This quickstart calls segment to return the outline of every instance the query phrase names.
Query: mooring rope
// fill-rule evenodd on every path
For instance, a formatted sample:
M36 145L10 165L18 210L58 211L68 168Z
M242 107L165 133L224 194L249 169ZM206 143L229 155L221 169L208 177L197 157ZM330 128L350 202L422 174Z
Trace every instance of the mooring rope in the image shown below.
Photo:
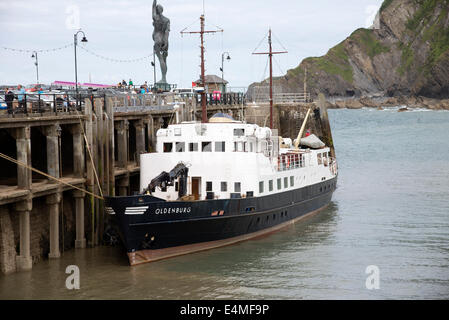
M71 187L78 190L90 195L100 200L104 200L103 196L99 196L92 193L84 189L71 184L66 182L61 179L52 176L30 166L24 163L6 155L2 153L0 153L0 157L4 159L31 170L48 178L63 184Z

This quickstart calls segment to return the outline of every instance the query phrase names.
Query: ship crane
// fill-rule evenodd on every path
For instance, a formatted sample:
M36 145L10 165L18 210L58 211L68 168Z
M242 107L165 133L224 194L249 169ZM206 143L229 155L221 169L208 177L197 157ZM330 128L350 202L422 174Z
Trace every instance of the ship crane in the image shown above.
M158 176L151 180L148 186L143 192L144 195L148 193L151 195L154 191L156 187L160 187L163 191L169 186L173 186L175 179L179 178L179 188L178 194L180 198L186 195L187 191L187 180L189 168L182 162L180 162L168 173L165 171L161 172Z

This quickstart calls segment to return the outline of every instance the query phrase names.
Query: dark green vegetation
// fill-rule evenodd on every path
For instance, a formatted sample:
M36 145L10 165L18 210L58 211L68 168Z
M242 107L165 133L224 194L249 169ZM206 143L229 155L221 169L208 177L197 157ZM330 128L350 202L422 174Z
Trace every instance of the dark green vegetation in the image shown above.
M432 68L449 48L449 26L444 27L445 20L447 19L449 8L449 0L414 0L419 6L419 8L412 18L407 21L406 25L408 32L414 39L406 45L401 43L402 55L402 63L398 70L402 74L413 66L414 60L414 53L411 48L412 42L416 40L422 33L422 40L430 43L430 51L427 60L420 70L428 74Z
M350 38L357 42L361 48L363 52L364 52L371 58L379 54L390 51L390 49L379 42L374 34L374 30L360 28L351 34Z
M322 70L329 74L341 76L346 82L351 83L353 82L353 78L352 69L349 63L349 59L345 49L345 42L341 42L341 43L334 47L330 49L326 55L322 57L314 57L306 59L306 61L310 61L312 64L316 64L317 67Z
M389 6L393 1L394 0L385 0L382 4L380 10L381 12Z

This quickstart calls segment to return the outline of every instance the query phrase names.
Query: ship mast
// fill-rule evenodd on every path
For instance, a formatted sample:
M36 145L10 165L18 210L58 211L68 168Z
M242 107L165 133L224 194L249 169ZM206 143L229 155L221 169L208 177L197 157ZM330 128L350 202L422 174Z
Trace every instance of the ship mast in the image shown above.
M273 129L273 76L272 59L274 54L277 54L288 53L287 51L283 51L275 52L272 51L272 36L271 27L269 30L268 38L269 52L258 53L254 53L252 54L259 55L269 55L269 59L270 77L270 125L270 129Z
M202 116L202 123L207 123L208 121L207 117L206 104L206 94L205 71L205 57L204 53L205 49L204 44L204 33L212 33L223 32L223 29L218 30L214 31L208 31L204 30L205 28L205 18L204 13L200 18L200 31L189 32L181 31L181 34L200 34L201 46L201 78L200 80L202 84L203 90L201 93Z

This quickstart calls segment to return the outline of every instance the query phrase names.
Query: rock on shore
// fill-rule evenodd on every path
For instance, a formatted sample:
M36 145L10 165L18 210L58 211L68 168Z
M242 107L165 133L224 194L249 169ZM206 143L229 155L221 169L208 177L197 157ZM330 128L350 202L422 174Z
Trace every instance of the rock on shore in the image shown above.
M333 101L329 101L327 107L331 109L340 109L344 108L351 109L360 109L365 107L381 109L385 107L404 106L411 108L425 108L433 110L449 110L449 99L437 99L424 97L420 96L416 97L412 96L399 96L397 97L380 97L372 98L368 97L339 99Z

